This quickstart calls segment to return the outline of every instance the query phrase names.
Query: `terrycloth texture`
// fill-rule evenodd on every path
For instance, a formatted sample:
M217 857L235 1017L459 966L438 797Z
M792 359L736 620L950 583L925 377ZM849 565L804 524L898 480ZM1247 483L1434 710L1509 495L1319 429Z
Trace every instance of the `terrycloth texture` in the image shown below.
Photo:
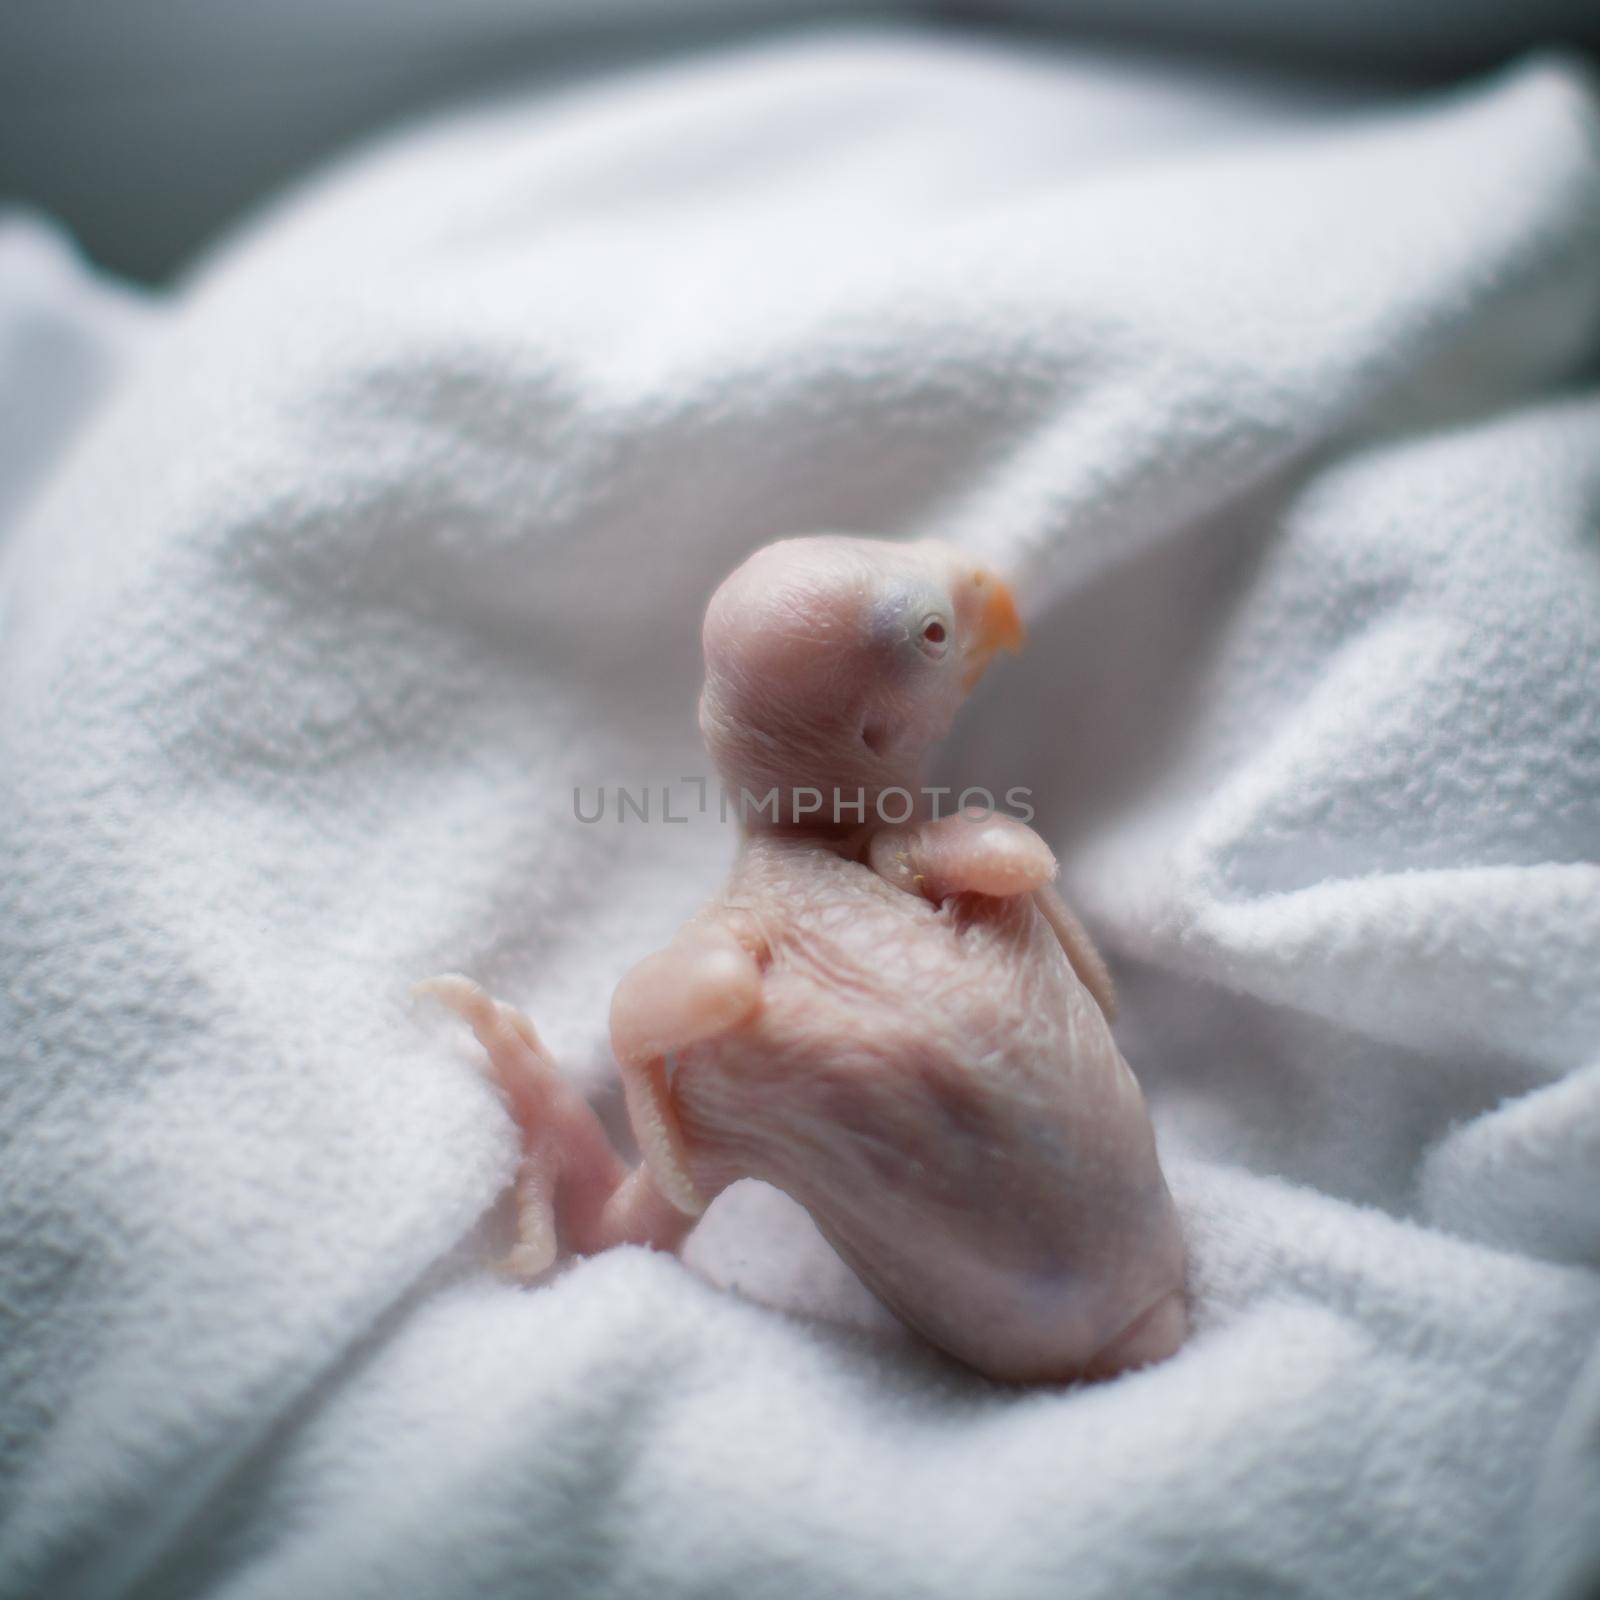
M0 1000L7 1055L0 1191L0 1594L190 1596L1444 1594L1577 1593L1593 1550L1599 1384L1574 1387L1600 1332L1600 394L1600 111L1576 69L1537 61L1458 94L1357 112L1286 91L1052 57L850 36L795 44L425 128L270 216L181 294L171 323L5 545L0 653ZM719 881L732 838L715 820L578 823L572 786L664 784L692 812L698 614L717 577L761 541L825 527L957 538L1018 570L1034 647L988 680L948 752L946 780L1024 786L1124 984L1123 1046L1150 1088L1191 1251L1196 1336L1175 1361L1092 1390L999 1391L929 1354L888 1324L788 1201L746 1184L715 1205L685 1263L622 1250L519 1294L485 1272L515 1140L459 1029L406 1001L412 980L458 967L526 1006L576 1080L604 1093L609 988Z

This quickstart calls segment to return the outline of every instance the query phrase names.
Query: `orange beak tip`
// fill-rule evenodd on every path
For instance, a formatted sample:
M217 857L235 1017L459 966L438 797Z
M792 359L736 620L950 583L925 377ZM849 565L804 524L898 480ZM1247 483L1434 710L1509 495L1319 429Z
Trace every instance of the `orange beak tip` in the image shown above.
M1026 641L1026 632L1010 588L990 572L982 571L975 578L983 595L974 631L971 654L964 680L965 687L969 692L982 675L994 655L1002 649L1014 654L1020 652Z
M991 578L986 586L988 592L985 602L980 625L980 646L989 650L1003 649L1018 654L1026 643L1026 630L1019 614L1011 588L999 580Z

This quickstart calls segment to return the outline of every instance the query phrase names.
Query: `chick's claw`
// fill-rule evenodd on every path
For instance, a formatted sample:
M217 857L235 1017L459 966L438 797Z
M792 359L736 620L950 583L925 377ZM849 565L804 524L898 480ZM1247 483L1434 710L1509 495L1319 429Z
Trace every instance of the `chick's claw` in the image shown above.
M563 1077L528 1018L466 977L449 974L417 985L414 994L435 997L467 1022L487 1053L489 1073L520 1132L522 1156L516 1183L516 1239L498 1271L519 1284L536 1281L564 1254L590 1254L624 1242L675 1249L689 1227L674 1209L662 1206L653 1186L633 1174L614 1148L592 1108Z
M525 1285L535 1283L555 1265L559 1254L552 1178L555 1163L541 1153L541 1159L525 1157L517 1179L515 1191L515 1243L496 1267L497 1274L508 1281Z

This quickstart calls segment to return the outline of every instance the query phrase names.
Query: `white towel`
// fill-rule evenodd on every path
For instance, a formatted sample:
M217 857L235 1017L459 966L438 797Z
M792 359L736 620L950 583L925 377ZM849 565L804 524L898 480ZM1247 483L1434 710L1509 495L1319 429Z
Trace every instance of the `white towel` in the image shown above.
M153 298L90 272L76 258L66 237L44 219L19 210L0 207L0 418L0 546L31 493L49 476L108 390L133 362L151 336L159 315Z
M215 1596L1372 1595L1578 1593L1595 1552L1597 1382L1575 1387L1600 1330L1600 393L1600 107L1577 67L1545 58L1448 95L1362 106L1262 83L905 34L806 38L421 127L281 205L183 287L120 389L47 474L0 565L0 1106L0 1594ZM1018 571L1034 644L987 680L946 753L943 781L1025 787L1126 993L1120 1039L1149 1088L1191 1252L1195 1337L1172 1362L1092 1389L1000 1390L897 1331L781 1195L742 1184L716 1204L684 1261L619 1250L521 1293L486 1272L516 1141L461 1029L407 1002L414 979L461 968L528 1009L575 1080L615 1110L604 1022L611 985L719 882L732 833L695 809L697 618L716 579L756 544L821 527L959 539ZM685 824L577 821L599 785L667 789Z

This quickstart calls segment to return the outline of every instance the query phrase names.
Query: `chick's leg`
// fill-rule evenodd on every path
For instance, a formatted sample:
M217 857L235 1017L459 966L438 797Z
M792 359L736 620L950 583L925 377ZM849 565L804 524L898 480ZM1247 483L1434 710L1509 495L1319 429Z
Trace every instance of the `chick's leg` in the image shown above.
M1109 972L1088 935L1052 885L1058 870L1052 851L1038 834L1016 819L994 812L968 811L930 822L882 830L873 836L868 849L868 863L884 880L937 902L955 894L971 892L999 897L1029 894L1055 934L1069 963L1109 1020L1116 1017L1116 999Z
M638 1183L640 1207L648 1211L661 1200L692 1221L707 1205L690 1172L690 1155L673 1102L666 1069L668 1056L723 1035L755 1014L761 1002L761 966L753 947L760 943L753 930L723 922L697 921L688 924L665 948L639 962L619 983L611 1008L612 1047L621 1067L630 1122L644 1158Z
M516 1182L517 1239L501 1269L519 1282L533 1282L552 1266L564 1250L586 1255L622 1242L674 1249L693 1222L651 1203L652 1197L618 1155L591 1107L563 1077L528 1019L464 977L449 975L418 984L416 993L432 995L468 1022L487 1053L489 1072L519 1129L523 1157Z
M1053 885L1045 885L1033 891L1035 904L1052 928L1069 962L1108 1020L1115 1023L1118 1008L1115 986L1104 960L1087 932Z
M1058 869L1054 856L1040 836L1024 824L1000 813L969 810L934 821L880 830L871 839L867 858L874 871L891 883L936 901L961 893L973 892L1002 898L1030 892L1053 881Z

